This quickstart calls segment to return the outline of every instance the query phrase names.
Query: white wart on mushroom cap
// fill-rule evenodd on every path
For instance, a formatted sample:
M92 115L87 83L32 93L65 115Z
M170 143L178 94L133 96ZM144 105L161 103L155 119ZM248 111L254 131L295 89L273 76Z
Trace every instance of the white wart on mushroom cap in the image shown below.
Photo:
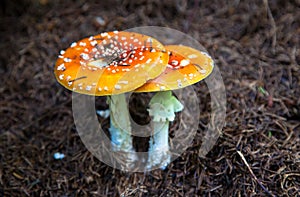
M181 45L166 45L165 48L169 55L169 59L167 67L165 71L156 78L148 81L148 82L136 90L134 92L152 92L172 90L179 89L191 85L200 81L204 79L211 74L214 66L214 62L212 58L205 52L199 51L193 48Z
M116 31L112 32L102 33L98 35L83 39L77 42L72 43L66 51L61 51L54 69L55 75L59 83L68 89L79 93L98 96L107 95L119 94L131 91L145 84L147 81L156 77L164 71L167 65L169 56L163 45L153 38L145 35L129 32L121 32Z

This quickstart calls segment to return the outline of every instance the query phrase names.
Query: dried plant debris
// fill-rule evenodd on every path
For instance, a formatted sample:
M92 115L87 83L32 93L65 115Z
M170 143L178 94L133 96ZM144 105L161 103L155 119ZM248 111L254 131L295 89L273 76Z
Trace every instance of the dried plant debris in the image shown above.
M23 2L3 0L1 4L0 35L1 39L0 70L1 77L0 96L0 196L285 196L300 196L300 51L299 44L300 12L299 1L268 0L262 1L216 1L180 0L163 2L155 0L129 1L67 1L27 0ZM81 141L73 122L71 92L63 88L57 83L53 74L53 67L59 51L69 46L72 42L87 36L109 31L120 30L142 25L156 25L167 26L187 33L204 45L221 71L226 88L227 100L227 109L226 123L221 136L212 150L203 158L197 157L210 116L210 102L205 102L211 98L204 82L194 85L201 102L199 128L192 145L163 171L157 170L145 173L127 173L116 170L101 162L89 152ZM136 121L142 123L149 122L146 106L150 98L145 94L145 101L140 97L133 95L130 112ZM105 99L96 98L97 111L108 109ZM109 126L109 118L98 116L99 121L106 130ZM170 136L179 123L181 119L178 116L170 127ZM143 139L134 141L134 147L140 147L148 141ZM60 153L65 156L60 159L54 159L54 153Z

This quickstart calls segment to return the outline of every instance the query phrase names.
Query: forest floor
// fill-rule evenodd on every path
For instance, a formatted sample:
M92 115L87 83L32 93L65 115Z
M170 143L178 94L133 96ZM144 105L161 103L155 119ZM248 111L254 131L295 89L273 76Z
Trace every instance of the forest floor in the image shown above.
M120 0L101 1L41 0L1 0L0 19L0 76L0 196L239 196L300 196L300 27L300 0L270 0L258 1L221 1L177 0L173 1L145 0L138 1ZM113 168L100 161L87 150L77 133L72 114L72 93L58 84L52 71L60 49L65 49L73 42L89 36L112 30L122 30L145 25L169 27L188 34L201 43L215 60L216 65L220 70L225 85L227 99L225 124L221 135L212 149L204 159L198 156L202 141L201 130L205 129L209 120L210 103L202 103L198 131L191 146L164 170L158 170L142 173L128 173ZM204 101L210 98L206 84L201 82L193 86L198 87L200 100ZM55 152L65 153L65 158L57 160L52 157ZM99 109L106 109L105 99L99 99L98 104Z

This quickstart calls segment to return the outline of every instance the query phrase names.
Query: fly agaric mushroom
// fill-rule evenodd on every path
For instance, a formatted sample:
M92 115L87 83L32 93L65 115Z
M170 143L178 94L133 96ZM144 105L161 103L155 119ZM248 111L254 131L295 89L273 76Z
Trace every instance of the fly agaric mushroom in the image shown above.
M109 32L83 39L77 42L72 43L70 47L65 51L61 51L55 66L55 75L59 83L68 89L75 92L87 95L104 96L108 96L108 101L110 109L110 131L113 151L133 152L132 139L130 134L131 128L129 117L129 113L124 92L132 91L146 83L146 81L155 78L165 70L169 57L165 50L163 45L151 37L140 34L129 32L121 32L116 31ZM135 160L134 156L131 160Z
M214 65L212 58L208 54L186 46L178 45L169 45L164 47L168 51L169 59L167 67L165 71L155 79L150 80L144 85L136 90L134 92L157 92L151 100L149 104L150 108L148 109L149 115L153 117L152 120L154 134L150 140L150 144L148 154L148 160L147 167L148 169L154 166L159 166L163 169L170 163L170 159L168 139L169 121L173 121L175 117L175 112L179 112L183 110L183 105L172 94L171 90L179 89L196 83L205 78L212 72Z

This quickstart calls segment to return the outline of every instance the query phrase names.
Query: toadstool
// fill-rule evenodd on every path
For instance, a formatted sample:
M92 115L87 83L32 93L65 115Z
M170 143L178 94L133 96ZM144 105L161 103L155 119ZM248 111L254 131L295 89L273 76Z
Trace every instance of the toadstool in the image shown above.
M72 43L70 47L64 51L62 50L55 65L54 71L57 81L62 85L68 89L75 92L87 95L102 96L107 96L110 110L110 126L109 130L111 137L113 151L118 151L133 152L131 133L131 127L129 117L129 113L124 93L132 91L146 83L147 81L156 77L165 70L169 57L165 50L163 45L153 38L141 34L129 32L121 32L116 31L112 32L108 32L80 40L80 41ZM131 160L135 160L134 156Z
M154 134L150 140L150 144L148 154L148 158L147 169L151 168L155 166L159 166L163 169L170 163L169 143L168 145L169 122L174 120L176 112L183 110L183 105L172 94L172 90L183 88L198 82L208 76L212 72L214 65L212 58L206 53L186 46L178 45L169 45L165 47L169 55L169 61L166 70L156 78L149 81L141 87L134 91L137 92L157 92L152 98L149 104L149 114L152 118Z

